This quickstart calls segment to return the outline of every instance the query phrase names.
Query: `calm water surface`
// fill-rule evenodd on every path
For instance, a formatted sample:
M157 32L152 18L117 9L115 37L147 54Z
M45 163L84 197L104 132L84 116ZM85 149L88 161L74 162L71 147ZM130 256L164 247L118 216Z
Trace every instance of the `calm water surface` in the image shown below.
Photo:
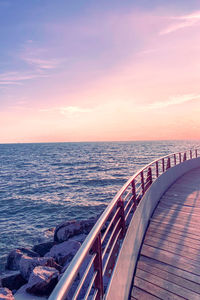
M130 176L143 166L155 159L173 152L189 149L194 147L198 147L199 142L193 141L165 141L143 142L116 142L94 143L57 143L35 144L0 144L0 151L0 271L2 271L7 253L13 248L25 246L32 246L34 243L41 242L43 234L47 229L55 226L64 220L73 219L82 219L97 215L102 211Z

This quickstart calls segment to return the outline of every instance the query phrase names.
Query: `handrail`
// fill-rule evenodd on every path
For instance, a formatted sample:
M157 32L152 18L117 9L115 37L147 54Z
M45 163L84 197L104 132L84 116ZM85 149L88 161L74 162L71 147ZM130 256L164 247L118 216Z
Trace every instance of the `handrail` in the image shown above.
M172 167L185 161L199 156L197 149L193 149L182 152L178 152L167 155L155 160L139 170L132 176L128 180L119 191L105 210L86 238L82 245L59 281L49 298L49 300L63 300L68 299L66 294L70 294L69 299L87 299L89 295L94 299L103 299L107 286L106 282L111 278L112 274L122 242L130 222L139 202L146 191L155 180L158 177ZM82 276L82 279L76 279L83 262L91 256L93 257L85 268L85 272ZM92 273L92 279L89 273L90 269ZM84 293L86 288L87 298Z

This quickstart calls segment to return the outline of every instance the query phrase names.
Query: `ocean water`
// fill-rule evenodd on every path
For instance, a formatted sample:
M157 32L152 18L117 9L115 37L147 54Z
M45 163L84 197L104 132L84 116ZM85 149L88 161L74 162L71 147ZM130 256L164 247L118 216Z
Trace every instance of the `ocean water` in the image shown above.
M30 247L41 241L47 229L54 227L62 221L72 219L85 219L90 217L99 215L112 199L116 193L128 179L132 175L139 169L156 158L175 152L197 147L200 143L196 141L139 141L135 142L60 143L22 144L0 144L0 272L3 272L7 254L13 249L19 247Z

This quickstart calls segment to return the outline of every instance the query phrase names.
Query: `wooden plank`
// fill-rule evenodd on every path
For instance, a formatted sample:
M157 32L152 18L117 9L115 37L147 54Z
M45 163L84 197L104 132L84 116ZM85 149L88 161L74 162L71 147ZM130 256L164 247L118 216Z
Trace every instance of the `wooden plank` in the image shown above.
M135 286L142 289L147 292L148 292L157 297L160 299L167 300L165 299L176 300L182 300L186 298L184 298L179 296L167 290L149 282L141 278L136 276L134 282L134 286Z
M189 233L185 233L185 236L184 234L180 234L173 232L163 230L158 228L157 230L154 228L152 228L150 227L147 232L146 235L157 236L161 238L164 237L169 240L173 241L173 238L175 241L186 242L184 241L189 242L193 244L200 245L200 239L196 236Z
M176 216L172 217L169 217L167 216L163 218L161 215L161 217L159 216L152 216L154 217L150 219L161 223L164 222L162 221L167 222L174 223L182 225L186 227L190 226L190 225L195 228L195 227L200 226L200 219L198 220L192 220L188 219L188 220L184 218L177 218Z
M158 300L159 298L150 294L150 293L143 290L135 286L132 289L131 295L131 299L147 300Z
M200 201L200 200L196 198L198 197L193 197L184 195L180 195L176 194L177 195L167 195L163 196L160 200L160 202L167 202L171 204L182 203L180 204L186 205L186 203L191 204L194 206L199 205Z
M176 222L175 226L178 226L179 227L185 230L185 231L196 230L197 228L198 227L194 224L187 224L189 225L177 223ZM163 224L169 224L169 220L163 220L162 222L158 220L154 219L151 219L150 221L155 223L158 225L156 226L161 226ZM175 225L173 224L170 225L173 226Z
M164 200L162 199L161 198L160 203L166 204L167 206L167 204L171 206L173 205L177 205L181 206L190 207L200 208L200 207L199 203L197 206L197 203L194 207L194 203L183 203L183 200L182 202L180 201L174 201L172 202L171 200L171 202L165 199Z
M166 233L168 232L173 233L180 235L186 236L191 238L200 240L200 237L198 228L190 228L192 227L184 228L186 227L181 225L175 224L163 223L158 225L158 223L152 220L151 223L148 228L147 231L148 233L148 230L153 230L151 229L159 230L163 230L165 234Z
M199 294L199 298L200 296L200 285L191 281L176 275L160 269L145 262L139 260L137 268L138 269L145 271L158 277L168 281L176 284L194 292Z
M164 280L158 276L152 274L148 272L141 270L137 268L136 275L136 277L143 278L145 278L145 280L153 284L162 288L171 293L179 296L184 298L185 299L189 299L198 300L200 299L200 295L199 294L185 288L172 282L173 281ZM151 291L150 289L149 292Z
M179 255L163 250L155 248L151 247L153 246L143 245L141 250L141 254L148 257L155 259L162 262L176 267L181 269L192 273L198 275L200 275L200 270L199 265L192 260L182 257Z
M194 191L195 190L189 189L191 190L184 190L182 186L181 187L179 190L177 187L171 188L161 197L163 198L167 197L166 198L170 197L169 198L180 197L187 198L188 196L188 199L197 199L199 197L198 190L198 189Z
M171 241L165 238L164 236L146 235L144 241L145 244L151 245L159 248L163 246L175 248L177 252L178 253L182 255L182 251L185 251L194 255L196 255L200 256L200 249L199 245L197 245L190 243L184 243L184 241L182 239L181 242L179 240L175 241Z
M166 234L155 232L150 232L150 231L146 234L145 239L154 240L159 240L161 243L166 242L171 244L177 245L177 247L183 249L184 246L187 247L195 249L200 250L200 241L182 237L177 235L177 238L174 234L173 236L170 234L166 233Z
M154 259L141 255L138 263L138 265L140 261L148 264L153 267L163 270L167 272L178 276L184 278L188 280L197 283L199 286L200 284L200 276L194 274L190 272L180 269L176 267L159 261L155 259Z
M182 250L175 246L170 245L170 246L165 244L164 242L159 243L155 243L148 240L148 242L145 242L144 245L148 245L153 247L157 249L164 250L170 252L170 253L178 255L187 259L189 259L195 263L199 263L200 265L200 256L196 253L199 253L200 252L194 249L190 248L191 251L187 250L187 251L182 249Z
M193 224L193 223L197 225L200 224L200 216L196 215L192 215L190 214L186 215L175 212L167 213L160 213L159 211L153 215L152 218L161 221L164 219L170 219L170 224L171 222L174 223L189 224Z
M164 216L169 215L167 216L172 216L177 215L178 217L182 217L186 218L191 217L199 218L200 216L200 209L197 213L194 209L190 209L190 211L180 210L179 208L179 210L169 207L164 207L158 206L155 211L153 215L154 216L160 215ZM183 209L183 206L182 207ZM187 207L186 208L187 210Z
M200 208L193 207L180 205L178 204L171 204L167 202L166 202L162 201L164 202L160 202L159 201L158 208L166 209L179 210L183 211L188 212L188 213L193 212L197 214L198 212L200 215Z

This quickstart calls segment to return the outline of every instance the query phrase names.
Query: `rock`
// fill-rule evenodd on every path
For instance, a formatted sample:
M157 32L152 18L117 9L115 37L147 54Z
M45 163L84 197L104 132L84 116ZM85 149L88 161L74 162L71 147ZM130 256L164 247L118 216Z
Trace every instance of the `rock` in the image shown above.
M59 242L67 241L70 238L76 235L84 234L82 233L88 234L91 229L94 225L96 221L96 218L91 218L91 219L79 221L74 220L68 221L66 221L58 225L55 230L54 237L54 241Z
M9 289L5 288L0 288L0 300L15 300L12 293Z
M58 266L58 265L52 257L34 257L22 256L20 263L20 270L21 274L25 280L29 280L30 275L35 267L40 266L46 266L53 267L60 270L60 266Z
M49 257L53 257L55 260L59 265L63 265L68 262L72 260L73 257L76 253L80 247L82 245L78 242L73 240L69 240L67 241L66 241L57 245L53 246L51 249L45 256Z
M67 221L60 224L56 227L54 235L54 241L61 242L66 241L71 237L75 235L80 233L81 227L80 222L79 222L75 220L70 220L72 221Z
M2 287L5 287L13 291L14 290L18 289L27 282L26 281L25 279L24 279L19 271L15 271L4 275L0 277L0 280Z
M46 243L42 243L35 245L34 246L32 249L33 251L37 253L41 256L43 256L48 252L49 252L52 247L58 243L55 242L44 242Z
M29 294L30 293L37 295L48 295L51 293L58 281L58 277L59 273L55 268L50 267L38 266L37 268L36 266L30 276L27 286L26 290Z
M87 220L84 220L80 221L81 225L81 226L83 229L83 233L88 234L90 232L97 220L97 218L91 218Z
M7 260L6 269L13 270L19 270L19 266L21 258L24 254L29 256L32 257L38 257L39 255L39 254L31 250L24 248L19 248L12 250L9 254Z
M46 296L38 296L30 294L26 291L27 285L28 284L24 285L16 292L14 296L15 300L45 300L49 298Z
M81 234L74 236L71 238L70 239L70 240L74 240L81 243L82 244L87 236L86 234Z

